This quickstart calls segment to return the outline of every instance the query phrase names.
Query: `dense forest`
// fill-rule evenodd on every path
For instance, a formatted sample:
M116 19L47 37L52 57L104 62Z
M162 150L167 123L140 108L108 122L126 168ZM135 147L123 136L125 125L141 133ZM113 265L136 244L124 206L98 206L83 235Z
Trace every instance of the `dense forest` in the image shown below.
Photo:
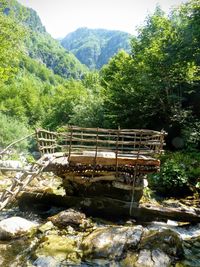
M35 11L24 7L14 0L8 1L0 0L0 121L2 126L0 130L0 146L2 147L8 144L13 140L25 135L36 127L43 127L55 130L67 124L72 124L81 126L104 127L148 128L158 130L164 129L168 133L167 142L167 149L175 152L166 154L163 158L162 172L151 177L152 187L158 187L161 192L176 188L182 193L184 187L190 190L197 190L200 186L200 155L198 151L200 147L200 39L200 0L191 0L175 9L168 16L158 7L153 14L148 16L138 31L137 36L133 36L130 41L130 50L121 50L110 59L107 64L103 65L111 55L109 49L115 45L108 39L103 48L107 53L101 54L99 50L100 44L93 38L81 48L79 43L79 49L75 52L75 43L65 44L65 38L61 43L76 55L80 61L70 52L63 47L47 33ZM85 62L82 58L93 45L97 45L96 50L91 50L87 53L95 53L96 61ZM99 70L90 70L79 61L86 64L90 68L99 68ZM120 37L115 35L116 41Z

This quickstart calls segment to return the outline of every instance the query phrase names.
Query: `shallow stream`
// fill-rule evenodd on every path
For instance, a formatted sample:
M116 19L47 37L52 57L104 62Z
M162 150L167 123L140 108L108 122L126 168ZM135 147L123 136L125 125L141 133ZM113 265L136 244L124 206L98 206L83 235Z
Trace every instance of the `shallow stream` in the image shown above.
M36 228L30 232L9 240L0 240L0 266L5 267L29 267L33 266L46 267L77 266L87 267L91 266L116 267L168 267L172 266L179 267L189 266L194 267L200 267L200 224L185 224L168 220L168 222L154 222L142 224L138 224L133 220L123 220L120 218L114 221L109 221L102 218L98 218L74 212L71 221L66 221L66 217L58 216L64 207L46 206L45 208L42 204L35 208L34 203L28 203L34 206L34 211L30 210L23 211L17 206L0 212L0 221L17 216L38 224ZM53 192L49 188L43 190ZM52 184L57 184L53 180ZM59 181L57 185L59 188Z

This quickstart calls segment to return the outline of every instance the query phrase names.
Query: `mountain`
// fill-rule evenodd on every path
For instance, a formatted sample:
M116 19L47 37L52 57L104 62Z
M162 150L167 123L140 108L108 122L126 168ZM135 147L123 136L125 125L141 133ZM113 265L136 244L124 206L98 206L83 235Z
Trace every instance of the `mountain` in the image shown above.
M81 78L83 74L87 71L87 68L82 64L79 61L73 54L62 47L58 41L54 39L47 33L45 28L42 24L40 19L36 12L33 9L25 7L20 4L15 0L11 0L9 3L9 12L7 7L6 11L8 14L13 12L16 19L25 27L26 31L26 37L25 46L26 54L35 60L46 65L46 67L52 69L54 73L59 75L65 78L69 78L71 77L76 79Z
M130 52L130 41L131 35L125 32L119 31L100 29L79 28L75 31L67 35L61 42L62 46L66 49L72 52L79 60L79 61L87 66L91 69L99 69L105 64L109 61L109 59L121 49L126 50L124 51Z

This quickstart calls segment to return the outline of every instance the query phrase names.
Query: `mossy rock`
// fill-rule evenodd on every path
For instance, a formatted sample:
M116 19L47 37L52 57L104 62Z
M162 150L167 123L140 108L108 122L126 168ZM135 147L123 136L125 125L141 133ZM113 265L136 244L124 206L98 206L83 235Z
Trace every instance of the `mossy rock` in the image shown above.
M48 257L52 257L58 261L70 260L71 262L75 262L75 263L79 262L80 256L76 243L73 239L66 236L61 236L55 235L51 234L53 235L48 235L41 239L41 242L37 248L35 252L36 259L37 258L44 257L44 256Z
M105 227L99 228L95 230L84 239L81 246L83 250L85 258L94 258L98 259L102 258L111 260L114 259L121 258L128 248L136 248L140 241L143 230L141 226L131 227L127 227L113 226L111 227Z

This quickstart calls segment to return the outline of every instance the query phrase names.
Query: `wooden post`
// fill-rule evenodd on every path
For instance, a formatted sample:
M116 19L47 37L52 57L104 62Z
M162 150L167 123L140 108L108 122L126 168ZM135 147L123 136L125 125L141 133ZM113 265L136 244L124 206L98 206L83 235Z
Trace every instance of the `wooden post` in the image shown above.
M131 216L132 214L133 204L135 196L135 187L136 177L138 173L138 161L140 153L141 144L142 136L142 131L140 131L140 136L138 148L136 160L136 163L134 169L134 174L132 186L132 194L130 208L129 212Z
M120 127L118 127L117 133L116 148L116 177L118 177L118 147L119 143L118 145L119 141L119 137Z
M70 135L70 139L69 150L68 157L68 161L70 161L71 152L72 148L72 140L73 134L73 130L71 126L69 126L70 131L71 131Z
M97 128L96 141L95 153L94 164L96 168L96 161L98 150L98 136L99 128Z

